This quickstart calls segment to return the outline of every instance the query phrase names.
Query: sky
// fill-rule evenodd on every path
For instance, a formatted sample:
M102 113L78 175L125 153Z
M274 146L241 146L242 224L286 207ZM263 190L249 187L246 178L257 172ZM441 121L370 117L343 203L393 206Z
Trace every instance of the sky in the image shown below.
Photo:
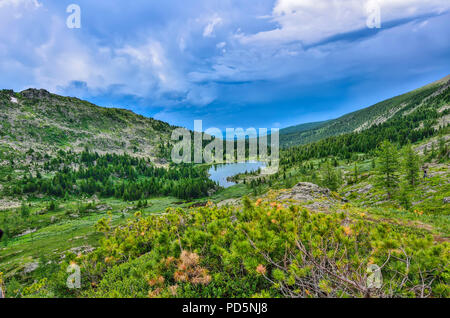
M450 74L450 0L184 0L94 0L0 0L0 88L18 91L32 87L46 89L53 93L81 98L102 106L130 109L140 114L192 129L195 120L203 120L203 128L277 128L334 118L422 86ZM79 21L70 7L73 3L80 9Z

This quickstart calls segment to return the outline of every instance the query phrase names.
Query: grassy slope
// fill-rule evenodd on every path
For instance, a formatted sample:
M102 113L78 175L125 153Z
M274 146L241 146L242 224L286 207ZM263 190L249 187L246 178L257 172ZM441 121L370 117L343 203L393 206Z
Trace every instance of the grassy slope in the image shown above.
M85 146L101 153L107 152L128 153L137 155L159 157L158 146L162 143L166 144L169 140L171 131L175 128L166 123L138 115L128 110L100 107L76 98L58 96L44 91L39 91L30 89L20 93L4 90L0 92L0 125L1 137L0 145L8 146L20 151L27 150L31 148L45 152L66 149L82 150Z

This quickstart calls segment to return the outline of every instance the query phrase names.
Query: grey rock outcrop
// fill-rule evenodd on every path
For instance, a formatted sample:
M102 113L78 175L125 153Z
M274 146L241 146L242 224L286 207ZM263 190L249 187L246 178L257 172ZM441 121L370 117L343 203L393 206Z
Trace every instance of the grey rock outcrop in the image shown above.
M51 95L47 90L43 89L37 89L31 88L21 92L21 95L27 98L32 99L43 99L51 96Z
M24 273L26 274L30 273L34 271L39 267L39 263L37 262L32 262L34 263L30 263L26 265L24 269Z
M312 201L323 198L331 199L332 195L330 190L326 188L323 188L315 184L305 182L301 182L292 188L289 192L281 194L278 198L278 200L282 200L291 199L298 201L305 202Z
M321 187L315 184L304 182L299 183L291 189L285 192L280 194L276 199L280 201L288 200L292 200L296 201L300 203L307 203L305 207L315 211L325 211L333 205L338 202L329 189Z

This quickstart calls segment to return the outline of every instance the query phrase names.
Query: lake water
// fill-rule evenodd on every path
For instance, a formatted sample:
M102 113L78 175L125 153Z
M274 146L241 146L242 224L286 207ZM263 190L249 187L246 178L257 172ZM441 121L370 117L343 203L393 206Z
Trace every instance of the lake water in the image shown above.
M227 180L228 177L234 176L241 173L257 171L260 167L262 169L266 167L266 164L262 162L250 161L251 162L236 163L215 165L210 168L208 172L210 176L210 179L216 182L221 186L225 188L231 187L237 183L235 183Z

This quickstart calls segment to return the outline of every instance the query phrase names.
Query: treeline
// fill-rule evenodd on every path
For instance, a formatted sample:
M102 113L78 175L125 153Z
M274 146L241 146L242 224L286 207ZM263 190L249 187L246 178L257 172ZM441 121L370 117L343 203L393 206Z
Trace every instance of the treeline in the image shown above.
M64 197L68 195L91 195L98 194L103 197L113 197L129 201L134 201L153 196L174 196L181 199L192 199L207 195L208 190L216 186L214 182L209 179L204 168L186 164L172 166L168 169L154 166L148 159L135 158L128 155L107 154L101 155L84 150L81 154L59 152L57 157L47 161L44 165L44 172L55 173L51 178L43 177L39 169L35 176L29 172L25 173L22 179L12 186L9 190L11 194L18 195L34 193L39 193L59 197Z
M354 153L373 153L378 146L385 140L403 146L409 143L414 143L433 136L438 135L438 130L434 127L439 125L437 118L450 114L449 109L439 113L436 106L441 104L450 102L450 89L447 89L445 93L436 97L430 98L426 105L419 106L411 113L407 115L399 115L394 117L382 124L375 125L368 129L361 132L356 132L338 136L330 137L314 143L298 146L283 150L281 157L281 164L286 165L290 165L314 158L322 158L330 156L334 156L344 159L350 159Z

